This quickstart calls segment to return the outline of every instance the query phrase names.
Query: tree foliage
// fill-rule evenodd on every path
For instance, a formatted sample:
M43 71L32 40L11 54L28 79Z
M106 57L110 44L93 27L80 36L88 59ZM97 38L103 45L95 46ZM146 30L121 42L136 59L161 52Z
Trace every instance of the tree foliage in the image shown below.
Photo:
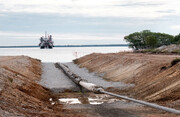
M152 35L151 35L146 38L145 39L145 43L148 49L149 48L153 48L157 46L158 41L156 37Z
M151 32L150 30L144 30L140 32L136 32L128 35L123 38L128 42L129 42L130 47L132 47L132 48L137 50L140 49L145 49L154 48L164 45L169 45L173 43L178 44L176 43L180 43L180 34L174 37L174 36L168 34L162 33Z
M177 35L176 35L172 41L173 44L180 44L180 33Z

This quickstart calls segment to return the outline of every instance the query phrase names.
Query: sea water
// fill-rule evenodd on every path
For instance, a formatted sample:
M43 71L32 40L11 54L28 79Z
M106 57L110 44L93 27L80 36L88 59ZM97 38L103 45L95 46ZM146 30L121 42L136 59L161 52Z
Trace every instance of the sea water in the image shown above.
M131 51L131 49L125 46L121 47L57 47L52 49L48 49L30 48L0 48L0 56L18 56L22 55L27 56L41 60L43 62L70 62L75 59L92 53L115 53L125 51Z

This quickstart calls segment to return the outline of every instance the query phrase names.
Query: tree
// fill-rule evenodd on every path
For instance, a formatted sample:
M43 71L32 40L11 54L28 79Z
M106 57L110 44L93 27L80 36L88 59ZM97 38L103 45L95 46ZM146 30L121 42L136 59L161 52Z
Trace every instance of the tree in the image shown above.
M162 33L151 32L150 30L144 30L140 32L136 32L128 35L123 38L128 42L129 42L130 47L132 47L132 48L137 50L140 49L145 49L159 47L163 45L168 45L172 43L172 42L176 43L178 42L179 44L180 37L180 33L175 39L174 36L168 34Z
M174 36L168 34L162 33L154 33L154 35L158 40L158 44L157 45L158 47L164 45L170 45L174 37Z
M155 48L157 45L158 41L156 37L152 35L151 35L146 38L145 39L146 44L147 48Z
M180 32L178 36L177 34L173 39L171 43L176 44L180 44Z
M129 46L134 49L137 50L141 47L142 43L141 40L141 36L139 32L136 32L134 33L124 37L125 40L129 42Z
M129 42L130 47L131 47L136 50L140 49L144 49L147 48L145 40L148 36L152 35L152 32L149 30L144 30L140 32L136 32L124 37L124 39L128 42Z

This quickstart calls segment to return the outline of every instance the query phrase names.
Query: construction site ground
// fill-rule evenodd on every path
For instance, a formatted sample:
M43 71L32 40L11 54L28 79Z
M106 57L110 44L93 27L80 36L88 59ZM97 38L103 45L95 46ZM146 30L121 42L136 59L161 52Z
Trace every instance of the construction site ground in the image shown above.
M23 56L15 56L13 57L0 57L0 116L5 117L24 117L31 116L44 117L48 116L55 117L61 116L68 117L80 117L84 116L91 117L97 116L98 117L112 117L116 116L135 117L160 117L158 116L167 117L176 117L177 115L154 109L110 96L102 94L96 94L83 90L76 85L65 76L61 70L57 69L54 63L42 63L38 60ZM73 61L78 65L71 63L65 63L72 71L89 81L102 86L108 91L129 96L132 97L156 103L170 107L180 109L180 89L179 85L180 71L180 63L171 66L171 61L180 57L177 55L156 55L128 53L118 53L114 54L92 54ZM62 101L66 99L73 100L73 101ZM82 69L78 67L83 67ZM74 104L71 103L74 101Z

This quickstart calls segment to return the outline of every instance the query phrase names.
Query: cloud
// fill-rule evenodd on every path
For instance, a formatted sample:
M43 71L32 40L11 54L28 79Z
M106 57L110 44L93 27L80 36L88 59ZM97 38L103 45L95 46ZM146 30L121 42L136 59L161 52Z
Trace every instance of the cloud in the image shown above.
M180 9L178 5L180 4L180 1L164 0L155 0L157 1L151 0L145 0L147 1L141 0L135 0L137 1L131 0L27 0L0 0L1 7L0 8L0 13L12 12L21 13L45 13L43 14L49 13L65 15L79 15L87 17L131 17L148 18L152 18L150 19L171 15L176 15L180 14ZM166 11L167 9L167 12L157 12L160 11ZM171 12L168 11L168 9L171 9Z
M106 18L100 17L88 17L68 16L62 16L54 14L36 14L30 13L32 14L20 13L6 13L7 16L1 17L0 19L0 23L1 31L6 31L11 32L9 31L24 32L39 32L41 33L45 31L59 33L106 33L104 34L111 33L117 33L121 34L129 32L136 31L138 26L138 28L146 25L154 26L155 22L156 21L133 18L119 18L110 17Z
M110 40L108 39L114 40L118 40L123 39L124 35L120 34L111 34L95 33L68 33L64 34L63 32L63 34L59 33L54 33L49 35L53 35L53 38L56 40ZM2 38L6 38L23 39L33 39L37 38L38 40L41 36L45 36L44 35L43 33L30 33L12 32L8 32L0 31L0 34Z
M167 9L169 10L162 10L157 12L164 13L172 13L176 11L172 9Z
M121 34L108 34L98 33L94 34L90 33L77 33L75 34L71 33L65 34L57 33L53 33L53 40L55 43L55 45L71 45L75 44L76 45L81 44L79 45L83 44L87 45L88 44L124 44L126 43L123 38L125 36ZM42 33L33 33L9 32L0 31L1 38L0 40L2 41L1 45L34 45L38 45L40 37L45 35Z
M180 30L180 25L174 25L169 28L176 30Z
M130 7L143 6L152 6L150 7L157 6L161 6L163 4L152 3L154 4L150 3L142 2L139 2L135 3L130 3L126 4L114 5L117 6Z

